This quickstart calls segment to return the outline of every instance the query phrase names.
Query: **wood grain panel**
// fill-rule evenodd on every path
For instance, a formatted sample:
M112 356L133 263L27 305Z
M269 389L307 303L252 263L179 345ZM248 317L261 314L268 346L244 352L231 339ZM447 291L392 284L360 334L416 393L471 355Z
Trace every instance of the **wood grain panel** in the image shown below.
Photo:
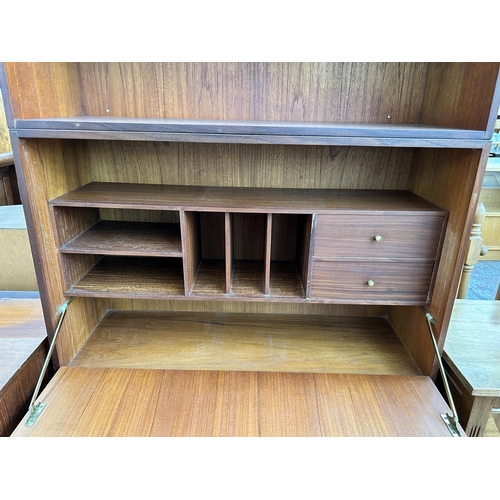
M208 313L180 313L115 312L108 314L72 362L72 366L171 369L188 369L314 372L395 374L419 374L415 366L389 325L383 318L334 318L326 316L272 315Z
M404 259L436 259L445 217L432 214L412 215L398 214L394 213L383 216L359 215L342 216L332 215L317 215L314 251L314 257L329 257L337 259L351 259L355 257L369 259ZM375 236L380 236L380 241L375 240Z
M147 374L144 370L109 370L72 367L61 369L40 398L48 404L33 427L26 427L22 422L13 436L51 436L66 435L99 436L147 435L156 436L200 437L219 436L258 436L267 437L290 436L427 436L452 437L439 415L450 410L430 379L423 376L390 376L321 374L154 370ZM92 393L83 407L78 397L82 391ZM147 400L140 397L141 392L149 393L152 397ZM137 406L136 393L144 405ZM106 380L108 391L102 389ZM110 392L119 397L110 397Z
M434 262L410 262L406 261L396 262L364 261L341 262L314 260L311 279L310 298L322 298L339 302L356 303L368 303L372 301L388 304L411 304L424 305L428 300L432 274L434 266ZM367 283L371 280L373 283L372 287Z
M489 122L492 103L499 72L500 64L498 62L479 65L471 63L430 63L428 71L427 80L421 116L421 122L431 125L442 125L481 130L486 130ZM495 111L499 108L497 102Z
M277 120L343 122L408 123L417 122L423 95L427 65L423 63L79 63L78 71L82 87L83 115L187 118L202 119Z
M182 437L213 436L219 377L216 371L195 371L189 372L167 371L159 372L162 376L162 383L156 407L156 412L150 435L155 436L175 436Z
M250 301L246 300L236 301L223 301L201 300L188 301L176 300L158 300L126 299L111 298L107 300L110 310L166 312L182 311L187 312L214 312L272 314L289 314L338 316L383 317L387 316L387 305L362 305L313 303L304 301L300 302L273 302L268 300L260 301Z
M105 373L105 370L70 370L66 367L61 367L36 401L51 401L44 409L36 424L36 434L54 437L71 437L83 414L87 405L95 395L95 391ZM25 427L25 418L11 436L29 435L33 433L35 427Z
M77 63L11 63L5 64L6 75L8 80L12 109L13 118L29 117L34 118L60 116L77 116L83 114L81 91L78 75Z
M97 182L115 182L215 186L299 188L382 189L405 189L412 157L412 150L403 148L348 147L280 145L210 144L194 143L118 141L81 141L88 145L93 180Z
M17 140L15 133L11 136L21 194L33 255L48 337L51 339L57 319L56 312L59 307L66 299L64 295L65 288L61 261L57 249L57 233L53 216L47 203L50 198L60 195L90 181L88 165L86 161L85 147L81 144L70 141L29 141ZM58 339L54 361L56 365L68 363L102 317L106 308L105 304L91 301L74 301L71 306L72 313L65 321Z

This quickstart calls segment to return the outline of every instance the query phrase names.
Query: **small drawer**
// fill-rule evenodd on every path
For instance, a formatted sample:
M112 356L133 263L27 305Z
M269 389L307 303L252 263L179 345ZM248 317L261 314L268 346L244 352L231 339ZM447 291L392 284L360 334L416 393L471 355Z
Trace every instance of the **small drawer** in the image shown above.
M359 303L377 301L388 304L403 304L422 305L427 303L434 265L432 262L342 262L314 260L313 265L310 292L310 299L331 299L341 302L355 302Z
M443 215L429 214L417 215L317 215L315 234L314 257L341 258L347 257L370 258L412 258L435 259L438 251L443 225L445 219Z

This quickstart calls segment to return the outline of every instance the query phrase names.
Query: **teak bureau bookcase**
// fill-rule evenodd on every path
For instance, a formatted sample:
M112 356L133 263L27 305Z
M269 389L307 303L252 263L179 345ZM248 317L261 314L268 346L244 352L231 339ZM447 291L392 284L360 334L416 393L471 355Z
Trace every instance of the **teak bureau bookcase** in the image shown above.
M432 314L437 345L442 348L455 298L500 99L499 63L4 63L0 75L49 339L54 335L62 307L69 299L52 358L57 372L39 399L47 405L31 427L21 424L14 434L18 435L451 435L439 414L449 410L433 384L438 364L424 313Z

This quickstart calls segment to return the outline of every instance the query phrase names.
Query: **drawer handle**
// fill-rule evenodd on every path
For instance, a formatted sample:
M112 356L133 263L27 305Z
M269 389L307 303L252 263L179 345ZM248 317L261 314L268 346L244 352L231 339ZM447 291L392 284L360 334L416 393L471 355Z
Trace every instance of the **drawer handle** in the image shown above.
M372 280L368 280L367 283L367 285L371 287L374 286L374 282Z
M377 234L374 238L375 242L376 240L377 242L382 240L382 236L378 235Z

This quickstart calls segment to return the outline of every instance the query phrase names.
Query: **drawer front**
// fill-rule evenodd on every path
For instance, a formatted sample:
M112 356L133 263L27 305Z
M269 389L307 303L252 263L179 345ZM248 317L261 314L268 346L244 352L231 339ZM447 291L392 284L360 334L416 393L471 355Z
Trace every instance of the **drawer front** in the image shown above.
M339 262L315 260L313 264L310 293L310 299L331 299L342 302L354 302L377 301L394 304L398 303L419 305L426 303L430 286L434 264L433 262Z
M416 258L435 259L437 254L444 220L443 215L425 214L418 215L386 215L382 216L360 215L347 216L317 215L315 235L314 256L319 257L341 258L348 257L375 258Z

